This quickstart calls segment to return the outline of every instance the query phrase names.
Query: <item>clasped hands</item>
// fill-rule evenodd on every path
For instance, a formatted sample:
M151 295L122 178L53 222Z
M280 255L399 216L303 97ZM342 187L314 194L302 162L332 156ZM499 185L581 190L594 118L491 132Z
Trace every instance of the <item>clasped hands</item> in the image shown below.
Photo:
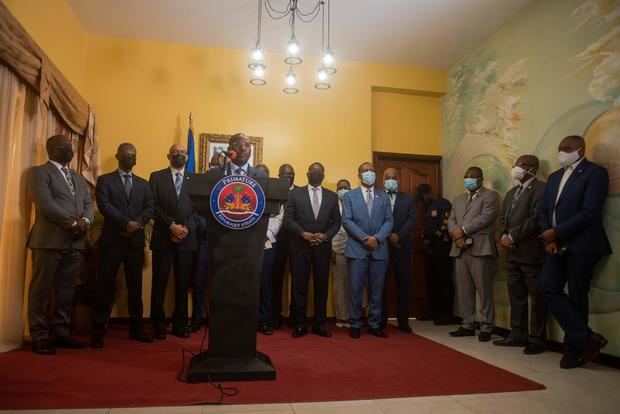
M122 236L127 238L132 236L135 232L143 230L144 228L139 222L132 220L130 220L127 224L125 228L121 233Z
M458 249L464 250L468 247L465 243L465 235L462 229L456 229L451 232L452 239Z
M301 236L305 240L313 247L318 245L328 240L324 233L317 233L303 232Z
M175 243L180 243L184 241L187 237L189 233L189 231L187 227L183 225L174 223L172 223L169 228L171 232L171 240Z
M76 217L75 219L75 223L70 229L71 234L74 240L78 240L82 238L86 235L89 226L89 222L84 218L80 217Z
M550 255L556 255L559 250L557 243L557 233L553 227L544 231L538 236L542 241L544 245L545 252Z

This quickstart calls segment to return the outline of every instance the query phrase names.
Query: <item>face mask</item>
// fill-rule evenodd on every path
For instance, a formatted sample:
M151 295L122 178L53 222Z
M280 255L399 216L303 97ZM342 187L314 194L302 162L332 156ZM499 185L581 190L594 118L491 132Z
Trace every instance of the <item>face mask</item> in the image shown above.
M119 165L123 171L130 171L136 164L136 157L134 156L126 156L124 157L120 157L119 161Z
M74 155L72 148L67 148L69 149L63 149L58 151L57 154L57 160L60 164L65 165L69 163L72 159Z
M372 186L370 185L374 185L376 177L376 175L374 171L364 171L362 174L362 182L367 185Z
M478 179L474 178L465 178L464 181L464 185L466 189L471 191L476 189L478 186Z
M521 181L525 176L526 172L522 167L516 166L511 170L511 176L514 180Z
M172 166L178 169L182 168L185 165L186 161L185 156L181 154L175 154L170 157L170 159Z
M389 192L396 192L398 188L398 184L397 180L393 179L389 179L384 181L384 189L388 191Z
M347 189L341 189L337 191L338 198L341 200L343 200L345 195L349 190Z
M559 163L562 167L566 167L574 163L579 160L579 150L578 150L568 153L569 152L559 151L558 154L557 159Z
M310 185L314 187L318 187L322 182L324 178L324 174L321 173L317 171L307 172L308 181Z

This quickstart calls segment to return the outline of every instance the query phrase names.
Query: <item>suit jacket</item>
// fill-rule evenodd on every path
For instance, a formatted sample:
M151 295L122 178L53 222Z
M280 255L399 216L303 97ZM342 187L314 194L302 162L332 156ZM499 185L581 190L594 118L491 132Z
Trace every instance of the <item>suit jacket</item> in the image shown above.
M93 207L88 190L86 181L74 171L70 170L75 189L75 197L71 192L62 172L50 161L42 165L32 168L28 177L28 188L31 194L36 210L35 221L30 233L27 245L32 249L65 249L84 250L84 239L74 240L70 230L77 218L86 217L93 223Z
M537 210L542 200L545 188L545 183L534 178L523 191L513 208L512 204L515 194L519 187L518 185L509 190L504 199L503 206L503 211L500 217L501 231L502 234L509 234L513 242L513 247L507 250L507 254L508 260L514 261L520 263L532 263L530 264L542 263L544 258L544 247L541 240L538 237L540 233L537 220Z
M408 254L412 253L412 241L411 232L416 223L416 204L414 198L408 194L403 192L397 192L393 212L393 227L391 232L399 235L401 247L396 247L390 246L391 251L398 254Z
M231 175L230 168L229 169L230 164L222 166L216 167L211 169L206 172L207 175L212 174L217 174L222 176L227 175ZM261 171L257 170L253 166L248 166L247 176L254 178L268 178L267 174Z
M126 196L123 180L119 174L118 170L98 177L96 188L96 200L98 208L104 218L101 236L99 242L102 247L145 247L144 231L139 230L130 235L124 230L130 220L136 221L144 227L154 215L153 197L147 181L132 173L132 187L129 197Z
M289 194L284 215L284 227L288 229L290 238L289 245L291 252L299 252L310 251L311 247L309 243L301 237L302 232L323 233L327 236L327 243L323 243L321 246L327 245L328 251L331 251L331 241L338 231L341 224L341 217L339 209L337 195L332 191L322 188L322 199L317 218L315 220L307 185L292 190Z
M473 256L497 256L497 248L495 240L494 225L498 215L500 206L498 192L481 187L474 199L468 204L468 193L464 193L455 199L448 221L448 229L450 233L454 230L464 227L467 232L467 235L473 238L473 246L468 249ZM449 256L457 257L461 254L461 250L453 243Z
M555 206L557 242L561 245L565 245L569 253L574 255L595 256L612 254L611 248L602 223L602 211L608 192L609 181L608 174L606 169L584 158L578 165L567 181L559 198L556 202L560 182L564 173L564 169L560 169L549 176L543 199L538 210L538 220L541 232L553 227L552 221L553 213Z
M345 256L349 258L355 258L360 259L364 258L369 254L376 260L387 260L389 256L386 239L389 235L393 226L393 218L390 203L388 197L384 191L374 188L374 198L373 207L369 216L367 206L361 188L357 188L346 193L344 198L343 219L343 225L349 235L345 249ZM375 236L379 241L379 245L376 250L370 251L363 246L363 238L367 236Z
M154 202L154 223L150 246L151 250L161 250L176 249L184 251L197 251L197 225L194 208L191 200L186 190L186 180L184 179L182 188L179 197L177 197L175 187L170 168L169 167L152 173L149 180ZM173 223L185 225L189 229L189 234L183 242L177 244L171 241L171 232L168 227Z

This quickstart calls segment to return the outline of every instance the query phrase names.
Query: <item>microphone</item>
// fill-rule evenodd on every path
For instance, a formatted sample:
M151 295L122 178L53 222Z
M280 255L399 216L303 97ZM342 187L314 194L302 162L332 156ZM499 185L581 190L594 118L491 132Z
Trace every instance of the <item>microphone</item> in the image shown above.
M232 150L229 151L223 150L219 153L227 157L231 160L235 160L237 156L237 155L236 151Z

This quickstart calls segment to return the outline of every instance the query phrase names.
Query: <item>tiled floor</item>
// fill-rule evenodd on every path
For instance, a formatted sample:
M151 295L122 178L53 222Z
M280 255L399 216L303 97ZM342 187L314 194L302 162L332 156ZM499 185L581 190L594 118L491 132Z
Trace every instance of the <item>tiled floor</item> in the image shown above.
M174 414L215 414L219 413L234 414L268 413L281 414L396 414L427 413L455 414L460 413L500 413L504 414L561 413L595 414L620 412L620 371L594 364L572 370L560 370L559 365L560 354L550 352L532 356L523 355L520 348L501 348L488 343L480 343L474 338L450 338L446 333L453 327L436 327L432 323L415 321L411 323L416 333L545 385L546 390L513 393L479 394L412 398L314 403L173 407L126 409L121 408L107 409L79 410L15 411L19 413L119 414L125 413Z

